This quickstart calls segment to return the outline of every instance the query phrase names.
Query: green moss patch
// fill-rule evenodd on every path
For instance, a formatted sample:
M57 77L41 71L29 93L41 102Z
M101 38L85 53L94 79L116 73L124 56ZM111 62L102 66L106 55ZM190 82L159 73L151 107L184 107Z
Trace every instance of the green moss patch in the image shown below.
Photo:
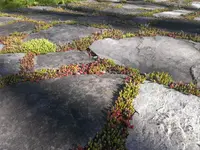
M56 52L56 45L46 39L32 39L32 40L22 43L22 45L20 47L20 51L23 52L27 53L28 52L32 52L38 54L44 54L52 52Z
M5 46L5 48L2 48L4 49L0 51L0 54L11 53L19 52L19 48L18 50L19 45L21 45L24 38L25 38L29 35L25 33L13 32L15 33L13 33L8 36L4 36L0 37L0 43L4 44Z
M175 82L172 77L172 75L171 77L168 73L160 72L153 72L146 75L147 80L161 84L162 84L169 87L170 88L174 89L185 94L190 94L195 95L199 97L200 97L200 90L194 83L190 83L186 84L182 82Z

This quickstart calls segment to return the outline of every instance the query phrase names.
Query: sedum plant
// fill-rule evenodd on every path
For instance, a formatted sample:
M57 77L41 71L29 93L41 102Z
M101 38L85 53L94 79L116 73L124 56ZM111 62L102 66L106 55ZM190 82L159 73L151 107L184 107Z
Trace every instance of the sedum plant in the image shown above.
M56 52L56 45L46 39L33 39L29 41L23 43L20 48L21 50L22 51L26 53L27 52L32 52L36 54L45 54L51 52Z

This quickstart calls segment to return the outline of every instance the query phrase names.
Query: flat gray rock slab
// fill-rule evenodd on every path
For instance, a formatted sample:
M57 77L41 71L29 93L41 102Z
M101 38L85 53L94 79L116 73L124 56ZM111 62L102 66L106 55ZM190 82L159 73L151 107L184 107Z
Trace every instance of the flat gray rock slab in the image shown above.
M12 33L15 32L31 33L35 28L36 23L35 25L35 23L27 22L17 22L15 23L6 25L0 26L0 36L7 36Z
M134 9L130 9L129 7L129 9L125 8L107 8L103 10L103 12L115 14L114 13L117 15L117 14L126 15L130 15L139 14L143 12L145 12L145 10Z
M84 146L88 141L90 137L95 137L96 132L100 132L106 121L107 112L115 99L115 92L119 92L123 83L124 77L120 75L104 75L100 76L92 75L81 75L79 76L70 76L61 78L46 80L36 83L22 83L0 89L0 93L1 97L0 102L0 145L0 149L19 150L68 150L75 144L80 144Z
M9 75L12 74L17 74L20 70L20 59L21 59L26 55L23 53L17 53L13 54L0 54L0 77L3 76Z
M159 17L163 18L161 17L166 18L182 18L181 14L182 15L185 15L191 13L192 13L192 11L184 10L175 10L171 11L167 11L159 13L156 13L152 16L157 17L161 18Z
M165 7L153 5L147 4L142 4L144 5L140 4L135 5L137 4L123 4L122 8L126 9L126 10L141 9L151 10L158 9L164 9ZM114 6L118 4L112 4ZM120 8L119 8L117 9L122 9Z
M86 64L92 62L92 60L86 52L79 51L73 50L65 52L49 53L44 55L40 55L36 56L34 62L35 60L35 69L40 69L44 68L51 69L56 69L62 66L63 65L77 64L82 63Z
M0 26L8 23L12 21L19 20L18 18L10 17L0 17Z
M186 40L176 39L169 37L155 36L157 37L138 37L116 40L108 38L106 39L96 41L89 47L92 51L102 58L107 58L112 59L118 64L140 69L141 72L147 73L155 71L162 71L167 72L173 76L174 80L180 81L181 80L185 82L192 82L191 67L199 63L200 59L200 44L192 42Z
M128 150L191 150L199 150L200 148L200 111L200 98L192 95L185 95L179 92L172 89L168 89L162 86L155 83L150 83L146 82L141 86L139 94L136 98L133 103L135 110L139 113L135 113L131 122L134 126L135 129L129 130L129 135L126 142L126 146Z
M59 45L63 45L72 42L73 40L81 38L86 37L92 34L93 33L100 31L100 30L96 28L79 25L75 25L59 24L61 25L57 25L46 30L43 30L37 33L33 33L31 34L25 39L26 41L31 39L40 38L45 38Z

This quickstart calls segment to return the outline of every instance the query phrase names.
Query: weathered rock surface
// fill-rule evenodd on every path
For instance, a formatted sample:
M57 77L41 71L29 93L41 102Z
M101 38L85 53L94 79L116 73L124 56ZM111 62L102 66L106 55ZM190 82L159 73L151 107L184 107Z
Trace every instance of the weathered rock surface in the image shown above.
M3 76L7 75L14 74L18 73L20 70L20 62L19 60L23 58L26 55L23 53L17 53L13 54L1 54L0 57L0 77Z
M192 13L192 11L184 10L174 10L172 11L168 11L159 13L155 13L153 16L157 17L172 18L181 18L183 17L180 15L185 15L191 13Z
M129 130L129 135L127 140L126 145L129 150L192 150L199 150L200 148L200 102L200 98L192 95L185 95L179 92L164 87L155 83L149 83L147 82L141 85L139 96L134 100L134 107L138 113L135 113L133 117L132 122L134 125L134 129Z
M171 38L169 37L155 36L157 37L139 37L129 38L117 40L107 38L102 40L95 41L90 47L92 51L102 58L107 58L112 59L118 64L140 69L142 73L143 72L148 73L154 71L162 71L167 72L172 75L175 80L179 81L181 80L185 82L191 82L192 78L191 71L190 72L191 67L199 63L200 61L200 44L184 40Z
M99 132L103 126L106 120L107 111L113 102L116 95L112 92L118 92L119 89L123 82L123 76L119 75L104 75L102 76L90 75L80 76L71 76L58 79L45 80L38 83L22 83L1 89L0 90L1 99L0 100L0 143L0 149L19 150L43 150L41 149L50 150L67 150L72 147L73 144L79 144L83 145L87 144L89 137L95 136L96 132Z
M48 39L53 42L57 44L62 45L69 43L76 39L82 38L91 35L93 33L100 31L99 29L91 27L88 27L80 25L74 25L60 24L45 30L43 30L37 33L33 33L28 36L25 40L28 40L38 38L44 38Z
M77 64L82 63L86 64L92 62L92 60L86 52L77 51L75 50L71 50L73 51L61 52L53 53L49 53L44 55L40 55L36 56L34 62L35 60L35 69L40 69L45 68L50 69L54 69L58 68L63 65Z
M17 22L15 23L6 25L0 26L0 36L6 36L14 32L21 32L28 33L32 32L35 28L36 23L35 25L35 23L27 22Z
M0 17L0 25L3 25L11 21L18 20L17 18L11 17Z

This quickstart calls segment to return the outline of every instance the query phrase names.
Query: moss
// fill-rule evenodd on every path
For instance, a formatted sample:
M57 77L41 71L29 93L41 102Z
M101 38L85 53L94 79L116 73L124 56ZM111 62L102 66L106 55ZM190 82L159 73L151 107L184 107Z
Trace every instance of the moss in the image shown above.
M200 97L200 89L197 87L198 86L192 83L187 84L182 82L176 82L172 79L172 75L171 77L168 73L160 72L153 72L146 75L147 80L161 84L162 84L169 87L169 88L174 89L182 93L187 94L192 94L197 96Z
M80 9L80 7L83 8L89 8L97 10L100 10L110 7L110 3L104 2L99 3L97 2L76 2L68 4L68 6L75 8L79 7Z
M170 84L169 87L185 94L190 94L195 95L199 97L200 97L200 89L196 86L198 85L192 84L194 83L185 84L182 82L180 82L176 83L174 82Z
M139 75L133 78L129 78L125 83L124 89L120 91L119 96L115 102L115 104L112 108L110 112L108 113L107 122L103 129L100 133L97 133L95 137L91 140L87 144L84 149L95 149L100 150L104 149L109 150L118 149L122 150L126 149L125 146L126 139L128 135L128 128L133 128L133 124L132 126L129 121L134 113L134 109L132 104L133 100L137 95L139 92L139 85L143 82L144 82L145 78Z
M72 49L83 50L87 50L92 43L96 40L107 38L113 38L118 39L123 38L123 32L119 30L110 29L108 30L107 30L95 33L91 36L86 37L76 40L73 41L73 42L66 45L59 49L58 51L67 51Z
M162 36L166 36L179 39L183 39L190 40L196 42L200 42L200 36L196 34L195 35L191 34L189 34L182 32L171 32L155 28L151 28L143 26L141 26L139 31L134 34L137 36L154 36L158 35Z
M139 17L137 16L144 17L154 17L152 16L156 13L164 12L165 11L169 11L169 9L159 9L149 10L147 11L148 10L141 8L143 9L138 9L140 10L144 10L146 11L141 13L132 15L135 16L136 16Z
M199 17L200 17L200 11L196 11L185 15L181 15L185 18L184 19L190 20L194 20L194 18Z
M13 33L8 36L4 36L0 37L0 42L5 45L5 49L4 47L3 50L0 51L0 54L11 53L19 52L18 46L22 44L22 40L26 37L28 36L26 35L28 34L24 33L15 32Z
M28 52L20 61L20 65L21 63L20 67L20 71L22 72L26 72L33 71L34 63L34 59L33 61L35 54L31 52Z
M52 43L46 39L32 39L32 40L22 43L22 45L20 47L20 51L23 52L27 53L28 52L32 52L36 54L45 54L51 52L56 52L56 45Z
M169 86L168 85L173 82L172 75L171 77L168 73L162 72L153 72L148 74L147 75L147 79L154 82L165 85Z

